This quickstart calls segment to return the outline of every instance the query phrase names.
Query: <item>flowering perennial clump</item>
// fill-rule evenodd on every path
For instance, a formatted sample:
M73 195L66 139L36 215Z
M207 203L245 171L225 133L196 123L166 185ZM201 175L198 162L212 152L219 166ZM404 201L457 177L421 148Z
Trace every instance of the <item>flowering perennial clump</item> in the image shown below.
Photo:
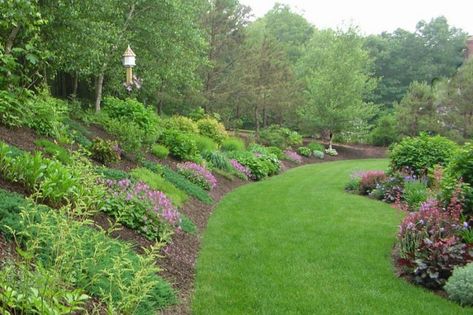
M207 190L213 190L217 185L217 181L210 171L209 171L203 166L193 162L184 162L186 163L181 163L177 165L178 172L184 176L192 182L198 185Z
M171 233L171 226L179 226L181 218L179 212L172 204L170 200L164 193L152 189L146 184L142 182L132 183L129 179L113 180L108 179L104 183L107 188L111 198L108 200L104 210L116 217L119 221L133 229L137 229L150 239L159 240L167 240Z
M461 205L453 198L449 206L445 208L436 200L432 199L427 201L422 204L418 212L410 213L402 222L398 236L399 252L398 262L406 273L414 276L416 282L430 288L440 288L450 276L455 266L462 266L473 260L473 250L471 246L462 242L462 239L457 235L465 228L461 221Z
M235 159L231 159L230 162L233 168L238 172L245 175L248 178L252 178L253 174L252 176L251 170L247 167L241 164L236 160Z
M359 192L364 195L367 195L371 193L371 191L377 188L378 184L382 183L386 178L386 175L384 171L378 170L371 170L369 171L359 172L352 175L352 177L356 177L359 178Z
M288 160L292 161L299 164L302 163L302 157L297 153L291 150L285 150L284 153Z

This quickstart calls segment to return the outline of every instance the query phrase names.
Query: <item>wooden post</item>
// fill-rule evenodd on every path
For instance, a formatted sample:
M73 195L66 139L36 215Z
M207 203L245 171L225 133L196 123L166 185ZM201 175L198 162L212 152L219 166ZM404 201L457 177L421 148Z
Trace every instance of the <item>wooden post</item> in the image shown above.
M133 75L132 74L132 67L127 67L126 70L126 83L127 85L131 85L132 83L132 79Z

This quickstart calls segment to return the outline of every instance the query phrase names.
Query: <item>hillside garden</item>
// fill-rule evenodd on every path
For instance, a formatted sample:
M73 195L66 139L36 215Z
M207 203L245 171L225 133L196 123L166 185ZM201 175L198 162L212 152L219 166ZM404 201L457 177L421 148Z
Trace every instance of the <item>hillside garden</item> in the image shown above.
M250 8L235 0L130 0L78 1L0 0L0 314L259 314L352 313L472 313L473 275L473 157L472 136L473 62L463 56L468 34L448 24L445 16L418 22L415 33L401 30L365 37L354 25L343 29L319 29L287 5L277 4L263 17L253 20ZM122 52L130 45L137 54L133 77L128 63L121 64Z

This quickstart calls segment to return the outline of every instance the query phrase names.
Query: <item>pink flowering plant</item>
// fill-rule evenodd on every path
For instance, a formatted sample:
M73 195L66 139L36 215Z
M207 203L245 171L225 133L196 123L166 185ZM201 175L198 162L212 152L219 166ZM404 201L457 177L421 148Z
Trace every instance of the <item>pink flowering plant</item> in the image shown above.
M462 208L461 203L454 197L447 207L443 207L439 201L432 199L425 202L421 205L419 211L411 213L402 221L398 235L398 254L397 261L403 272L412 277L416 283L435 289L442 287L456 266L462 266L473 261L473 249L472 244L464 244L458 234L466 227L461 218Z
M284 154L288 160L296 163L301 164L302 162L302 157L297 153L291 150L286 150L285 149Z
M246 180L247 179L252 178L253 176L250 169L247 167L241 164L235 159L231 159L230 162L235 171L244 176Z
M113 216L119 222L130 228L138 231L148 239L166 242L169 241L174 229L179 226L181 219L179 212L172 204L170 200L164 193L152 189L146 184L142 182L133 183L128 179L120 180L106 180L104 183L108 190L109 197L103 210Z
M217 181L213 174L203 166L193 162L184 162L186 163L181 163L177 165L178 174L179 173L185 177L190 181L200 186L204 189L209 191L214 189L217 185Z

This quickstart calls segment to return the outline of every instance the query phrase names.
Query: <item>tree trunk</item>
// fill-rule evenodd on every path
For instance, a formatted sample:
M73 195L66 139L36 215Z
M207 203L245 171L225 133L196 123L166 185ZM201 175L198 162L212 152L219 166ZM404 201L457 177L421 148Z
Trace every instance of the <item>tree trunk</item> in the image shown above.
M255 126L255 129L256 127L255 134L257 140L259 137L259 131L260 127L259 118L258 108L256 105L254 109Z
M100 73L96 80L96 95L95 108L96 112L100 112L101 108L102 92L103 90L104 72Z
M266 128L267 126L267 111L266 107L263 107L263 128Z
M332 130L331 132L330 130L329 139L329 150L332 150L333 136Z
M5 44L5 55L6 55L10 54L13 47L14 42L18 33L20 29L20 25L15 26L13 29L10 33Z
M63 98L66 98L67 96L67 88L66 75L65 73L61 73L60 79L61 81L61 93Z
M78 87L78 83L79 77L78 73L75 73L73 76L73 87L72 98L74 101L77 97Z

